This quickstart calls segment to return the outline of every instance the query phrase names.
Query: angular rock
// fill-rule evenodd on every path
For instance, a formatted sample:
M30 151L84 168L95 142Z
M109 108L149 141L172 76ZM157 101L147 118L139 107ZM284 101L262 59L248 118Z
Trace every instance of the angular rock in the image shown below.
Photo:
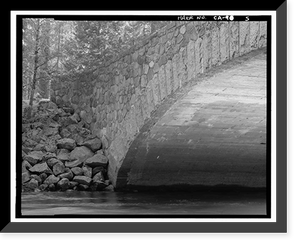
M33 191L38 188L39 184L38 186L38 181L34 179L31 179L30 181L24 184L24 187L25 191Z
M51 143L53 142L47 142L45 145L45 150L49 153L47 154L51 154L48 152L55 153L57 149L57 146L53 143L55 142Z
M42 182L44 182L47 178L47 174L46 173L42 173L38 176L41 178Z
M30 172L39 174L44 173L48 174L52 174L52 172L50 168L48 166L46 162L43 163L34 165L33 167L29 169Z
M34 179L38 181L38 185L40 185L42 183L42 179L37 175L33 174L35 175L31 175L31 179Z
M95 156L89 158L85 161L85 165L93 168L96 167L106 167L108 162L108 161L107 157L101 154L98 154L94 155Z
M41 191L45 191L48 187L48 185L46 184L41 184L39 187L39 188Z
M73 114L74 114L74 109L71 107L63 107L63 109L66 113Z
M78 184L78 182L72 181L70 181L69 184L69 189L71 189L75 188Z
M93 183L90 185L90 189L93 191L102 191L106 186L107 185L103 182L99 181L94 182L93 180Z
M81 160L73 160L75 161L65 162L65 166L68 168L79 167L81 167L83 163Z
M65 168L66 167L62 164L64 163L58 163L54 165L53 168L53 174L57 176L58 175L64 172Z
M70 170L72 169L66 168L65 167L64 173L60 174L59 176L61 179L66 178L69 180L72 180L74 176L72 171Z
M63 191L67 190L69 187L70 181L66 178L62 178L57 184L57 188Z
M43 157L44 157L44 153L41 151L33 151L31 152L27 155L24 157L24 160L28 161L29 163L34 165L39 162L42 161Z
M66 149L61 149L58 151L57 158L58 159L62 161L69 161L70 157L70 151Z
M60 160L56 158L51 158L46 161L49 167L52 168L57 164L62 164L64 163Z
M50 186L52 184L56 184L60 179L61 178L54 176L56 175L50 175L44 182L44 183L49 185Z
M102 172L98 172L93 178L93 182L103 182L104 184L105 179L103 173Z
M93 176L101 171L105 170L104 169L103 167L96 167L92 169L92 176Z
M110 184L111 185L106 186L103 190L104 191L114 191L114 186Z
M52 183L48 185L48 189L51 191L56 191L56 185L53 183Z
M92 178L92 168L87 166L85 166L82 168L84 176L86 176Z
M81 147L76 147L70 154L70 160L79 160L83 162L87 159L93 156L94 154L90 149L85 146L79 146Z
M103 149L101 149L95 152L97 153L94 154L100 154L104 155L104 153Z
M65 149L72 150L76 147L76 143L75 140L74 140L70 138L64 138L57 141L57 147L60 149Z
M75 167L70 170L74 173L75 176L80 176L84 173L83 172L82 168L78 167Z
M51 152L48 152L44 155L43 160L44 160L48 163L47 164L49 163L47 161L52 158L56 158L56 154Z
M36 145L33 150L36 151L41 151L45 150L45 145L44 144L40 144L40 143Z
M87 147L94 152L100 149L102 144L100 139L98 138L95 138L88 140L83 143L82 145Z
M71 133L65 128L63 128L60 132L61 137L66 138L70 138L71 137Z
M84 176L75 176L73 179L73 181L78 182L80 184L87 185L87 186L91 184L92 180L91 178Z
M58 127L47 127L46 129L45 127L43 134L48 137L58 134Z
M30 165L30 163L28 161L24 160L22 163L22 173L30 169L31 167L32 169L32 165Z
M78 190L80 191L84 191L88 190L89 186L88 185L80 184L78 186Z
M31 178L30 176L31 176L30 172L26 171L24 172L22 172L22 183L24 183L28 182Z

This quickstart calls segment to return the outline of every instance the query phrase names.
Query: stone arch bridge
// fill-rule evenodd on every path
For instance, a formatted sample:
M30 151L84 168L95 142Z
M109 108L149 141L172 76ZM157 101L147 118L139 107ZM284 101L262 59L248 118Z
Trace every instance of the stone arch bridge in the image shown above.
M109 158L108 176L117 189L132 187L153 187L187 185L203 186L210 185L234 185L252 187L266 187L266 57L265 50L267 37L266 22L232 22L174 22L153 34L117 57L105 62L96 72L83 76L82 80L53 82L51 90L51 99L58 104L72 105L92 130L102 141Z

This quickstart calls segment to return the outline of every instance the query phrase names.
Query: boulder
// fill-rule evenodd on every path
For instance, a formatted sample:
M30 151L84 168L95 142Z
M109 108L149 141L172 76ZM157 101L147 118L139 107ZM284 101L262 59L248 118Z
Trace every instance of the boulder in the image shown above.
M69 184L71 182L66 178L62 178L57 184L57 188L63 191L67 190L69 188Z
M46 161L49 167L52 168L57 164L62 164L63 166L63 162L60 160L56 158L51 158Z
M54 141L49 140L47 141L46 141L45 145L45 149L47 152L51 152L49 153L47 154L54 153L57 151L57 146L56 146Z
M75 176L79 176L83 174L83 172L82 168L78 167L75 167L70 170L74 173Z
M45 160L46 161L48 165L49 165L47 161L52 158L56 158L56 154L51 152L48 152L44 155L43 160Z
M33 167L29 169L30 172L39 174L44 173L48 174L52 174L52 172L50 168L48 166L46 162L43 163L34 165Z
M100 149L102 144L100 139L98 138L92 138L94 139L90 139L84 142L83 143L82 145L87 147L93 151L94 152Z
M77 189L80 191L84 191L88 190L89 186L88 185L80 184L76 187L79 187Z
M58 163L54 165L53 168L53 174L57 176L58 175L64 172L65 168L66 167L62 164L64 163Z
M73 171L72 173L71 169L67 168L65 168L64 173L60 174L59 176L61 179L66 178L69 180L72 180L74 175L73 176Z
M93 183L90 185L90 189L93 191L102 191L106 186L107 185L103 182L99 181L94 182L93 180Z
M44 153L41 151L31 151L33 152L29 152L29 154L24 157L24 160L28 161L29 163L34 165L41 161L42 161L43 157L44 157Z
M72 134L65 128L61 129L60 133L61 137L66 138L70 138Z
M75 140L74 140L70 138L64 138L57 141L57 147L60 149L65 149L72 150L76 147L76 143Z
M81 160L73 160L75 161L65 162L65 166L68 168L79 167L81 167L83 163Z
M49 185L50 186L52 184L56 184L60 179L61 178L54 176L56 175L50 175L44 182L44 183Z
M91 178L84 176L75 176L73 179L73 181L78 182L80 184L86 185L89 186L91 184L92 180Z
M92 168L87 166L85 166L82 168L84 176L90 177L91 179L92 175Z
M45 191L48 187L48 185L43 183L43 184L40 185L39 188L41 191Z
M105 180L104 176L102 172L103 171L99 172L93 177L93 182L103 182L104 184Z
M38 181L34 179L31 179L30 181L24 184L24 190L27 191L33 191L39 187Z
M107 186L102 190L105 191L114 191L114 186L111 184Z
M31 174L31 179L34 179L38 181L38 185L40 185L42 183L42 179L38 176L40 175L33 174L32 176Z
M104 153L103 149L98 149L100 150L96 151L96 154L100 154L104 155Z
M105 170L104 169L104 168L100 166L101 167L96 167L92 169L92 176L93 176L101 171Z
M44 151L45 149L45 145L40 143L36 145L33 150L36 151Z
M84 146L79 146L81 147L76 147L70 154L70 160L79 160L83 162L87 159L93 156L94 154L90 149Z
M44 127L43 134L48 137L59 134L58 129L58 127L46 127L45 129Z
M59 123L62 127L66 127L73 124L77 124L78 123L75 118L69 117L60 117L58 121Z
M28 182L31 178L30 176L31 176L30 172L26 171L24 172L22 172L22 183L24 183Z
M89 158L85 161L85 165L93 168L98 167L106 167L108 162L108 161L107 157L101 154L97 154Z
M78 184L78 182L72 181L70 181L69 184L69 189L71 189L75 188Z
M52 183L48 185L48 189L51 191L56 191L56 185L53 183Z
M38 176L41 178L42 182L43 183L47 178L47 174L46 173L42 173Z
M63 109L65 112L66 113L70 114L74 114L74 109L71 107L63 107Z
M66 149L59 149L57 156L57 160L58 159L62 161L69 161L70 157L70 151Z
M22 163L22 173L30 169L31 167L32 169L32 165L30 165L30 163L28 161L24 160Z

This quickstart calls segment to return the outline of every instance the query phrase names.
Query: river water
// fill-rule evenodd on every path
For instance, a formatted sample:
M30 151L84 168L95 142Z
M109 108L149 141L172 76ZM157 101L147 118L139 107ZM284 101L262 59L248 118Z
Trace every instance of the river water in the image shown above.
M56 215L63 216L78 215L115 216L123 215L127 216L134 215L161 215L175 215L200 215L266 215L266 205L265 192L133 192L129 193L117 192L98 192L76 191L68 191L66 192L49 192L27 193L22 193L21 198L21 211L22 215L34 215L43 216Z

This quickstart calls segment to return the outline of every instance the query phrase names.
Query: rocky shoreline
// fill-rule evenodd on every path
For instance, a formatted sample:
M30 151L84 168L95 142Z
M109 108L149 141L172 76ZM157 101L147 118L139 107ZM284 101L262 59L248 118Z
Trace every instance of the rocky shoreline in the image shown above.
M80 190L81 191L100 191L104 190L109 191L113 191L114 189L107 177L107 168L109 164L108 157L108 140L105 135L103 130L97 135L91 133L89 126L81 119L80 114L76 113L72 107L65 107L59 108L56 104L51 101L41 101L33 106L32 117L26 118L28 107L23 107L22 138L22 191L25 192Z

